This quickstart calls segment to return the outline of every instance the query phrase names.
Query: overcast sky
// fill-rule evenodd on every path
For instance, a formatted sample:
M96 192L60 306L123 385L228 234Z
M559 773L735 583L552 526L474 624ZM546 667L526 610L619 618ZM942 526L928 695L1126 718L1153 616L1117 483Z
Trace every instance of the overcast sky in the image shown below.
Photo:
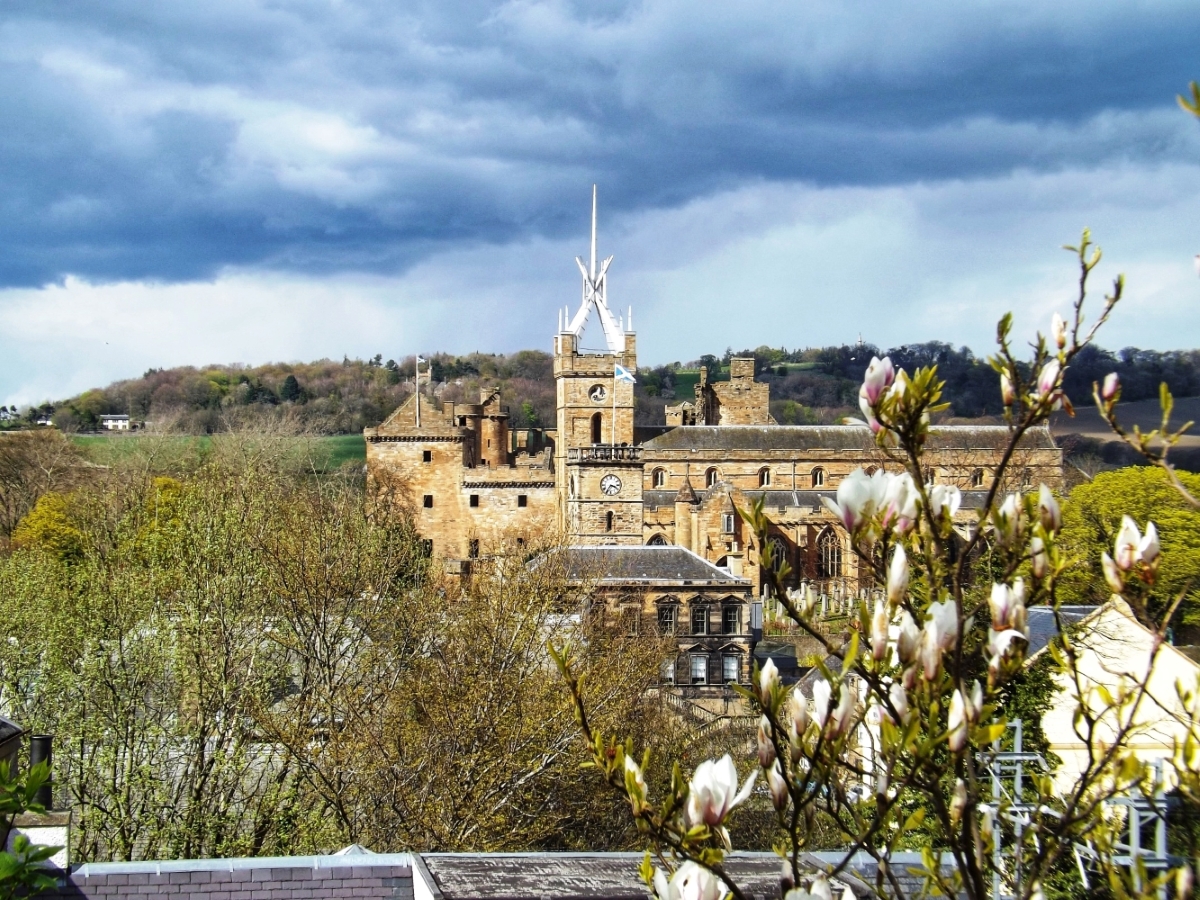
M1027 335L1068 304L1076 274L1062 246L1088 225L1105 251L1097 291L1119 270L1128 274L1128 299L1100 342L1166 349L1200 347L1200 284L1191 262L1200 245L1200 124L1179 110L1174 97L1200 76L1200 9L1194 0L1128 2L801 0L797 2L406 2L359 0L154 2L111 0L101 3L6 3L0 27L0 235L0 403L57 398L156 366L480 350L549 349L559 307L580 302L575 254L586 254L591 183L600 185L600 254L615 254L608 290L614 308L633 306L642 364L689 359L730 346L816 346L864 339L883 346L937 338L987 352L997 316L1011 309Z

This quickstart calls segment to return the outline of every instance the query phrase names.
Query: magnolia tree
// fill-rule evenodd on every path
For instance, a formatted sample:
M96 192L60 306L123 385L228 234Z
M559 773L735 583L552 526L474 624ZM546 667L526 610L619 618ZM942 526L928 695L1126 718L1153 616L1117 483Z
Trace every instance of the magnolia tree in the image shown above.
M859 394L864 421L890 462L886 471L854 472L838 484L836 501L825 501L847 532L854 552L878 586L874 603L860 603L848 639L830 639L815 621L811 590L787 591L788 567L774 560L761 504L742 513L756 539L764 574L787 615L828 653L810 699L782 685L773 663L755 671L744 699L759 717L756 769L741 785L731 757L701 763L688 779L677 764L665 794L651 797L645 772L656 762L621 739L597 733L589 719L589 695L575 671L569 646L554 652L572 696L593 767L628 800L633 818L650 845L641 873L659 900L748 900L724 864L731 848L725 822L757 785L766 788L780 824L781 883L788 900L831 899L831 880L846 872L856 853L876 860L874 890L881 895L903 897L912 872L888 863L899 850L923 845L922 892L979 899L993 895L996 875L1004 896L1041 900L1053 876L1072 872L1077 848L1088 847L1092 868L1118 897L1170 889L1181 897L1191 892L1187 867L1150 873L1116 864L1122 822L1105 802L1149 785L1150 769L1130 748L1140 715L1152 704L1144 680L1116 675L1105 685L1090 683L1080 670L1081 650L1059 620L1061 639L1051 647L1053 668L1079 701L1073 727L1086 755L1078 781L1064 794L1046 773L1030 771L1021 796L994 801L986 756L1007 731L1002 690L1023 669L1028 641L1026 608L1037 603L1058 610L1057 583L1071 561L1059 547L1060 503L1046 484L1028 494L1004 493L1005 476L1024 434L1071 404L1062 389L1063 373L1108 317L1122 293L1119 277L1092 325L1084 325L1087 278L1101 258L1086 232L1075 252L1080 266L1079 291L1067 318L1055 314L1047 336L1037 335L1029 361L1018 361L1010 339L1011 316L1000 320L994 358L1010 435L975 521L963 528L958 487L925 482L923 460L932 415L945 408L935 367L896 372L888 359L872 359ZM1146 599L1156 579L1161 557L1155 525L1126 519L1102 566L1113 592L1125 599L1156 636L1149 665L1154 666L1174 606L1152 618ZM843 837L836 861L817 870L806 841L819 819ZM1175 762L1184 789L1194 789L1200 746L1194 733L1179 748ZM1096 387L1098 404L1110 415L1119 387L1113 377ZM864 730L875 735L871 754L855 746Z

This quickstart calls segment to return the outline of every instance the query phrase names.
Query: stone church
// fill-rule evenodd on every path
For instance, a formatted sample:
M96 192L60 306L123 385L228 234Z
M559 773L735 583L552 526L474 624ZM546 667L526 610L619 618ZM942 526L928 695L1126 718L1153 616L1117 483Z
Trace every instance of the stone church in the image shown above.
M427 548L453 572L466 573L477 559L557 538L576 548L608 548L602 558L623 586L640 585L644 618L680 636L681 654L693 657L685 680L701 683L715 671L747 678L751 601L764 591L757 553L737 512L763 497L776 557L789 560L795 581L808 580L829 593L853 594L869 586L837 520L821 503L822 496L834 497L839 481L858 468L893 467L875 445L871 432L863 426L781 426L772 421L768 385L756 381L753 359L732 359L729 381L712 381L703 369L693 400L668 408L662 425L642 428L634 423L637 350L631 315L614 314L607 301L606 276L612 257L597 262L594 197L591 256L577 261L583 278L583 300L573 316L562 310L553 346L558 415L555 429L512 430L497 392L483 391L478 404L438 403L420 389L377 428L366 430L368 474L373 484L389 478L407 493ZM1009 440L1004 426L935 426L929 438L926 479L962 488L961 531L966 535L989 486L986 478ZM1060 485L1063 459L1046 428L1027 434L1014 460L1012 489ZM617 589L611 572L601 574Z

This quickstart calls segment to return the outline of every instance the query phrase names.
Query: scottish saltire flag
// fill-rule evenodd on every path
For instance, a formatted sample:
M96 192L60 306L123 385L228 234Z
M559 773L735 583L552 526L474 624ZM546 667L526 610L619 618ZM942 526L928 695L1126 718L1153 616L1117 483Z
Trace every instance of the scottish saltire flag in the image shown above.
M632 384L636 383L635 377L625 368L619 364L616 364L614 374L617 381L624 381Z

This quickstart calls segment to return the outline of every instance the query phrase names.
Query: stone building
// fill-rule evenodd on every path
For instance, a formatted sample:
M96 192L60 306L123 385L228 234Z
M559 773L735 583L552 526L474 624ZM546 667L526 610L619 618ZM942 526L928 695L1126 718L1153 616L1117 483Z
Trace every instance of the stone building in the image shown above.
M392 483L405 492L415 512L416 527L452 571L465 571L472 558L505 552L524 543L553 536L579 547L681 547L747 586L746 597L762 596L764 579L738 510L762 498L771 524L775 558L789 561L793 581L809 580L845 595L870 586L836 518L822 506L821 497L834 497L839 482L856 469L897 468L876 446L869 429L861 426L780 426L769 414L769 385L755 381L753 359L733 359L728 382L713 382L702 369L694 400L668 408L663 426L635 427L633 374L638 368L632 316L614 315L607 302L606 277L611 257L597 264L594 206L590 262L576 259L583 277L583 300L573 317L563 310L553 344L558 418L554 429L512 432L496 394L485 390L478 404L435 404L421 389L379 426L366 431L368 472L373 485ZM990 485L987 480L1008 442L1004 426L950 426L931 429L926 480L958 485L964 493L958 528L966 538ZM1013 481L1004 490L1061 484L1062 456L1046 428L1026 433L1012 462Z

